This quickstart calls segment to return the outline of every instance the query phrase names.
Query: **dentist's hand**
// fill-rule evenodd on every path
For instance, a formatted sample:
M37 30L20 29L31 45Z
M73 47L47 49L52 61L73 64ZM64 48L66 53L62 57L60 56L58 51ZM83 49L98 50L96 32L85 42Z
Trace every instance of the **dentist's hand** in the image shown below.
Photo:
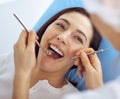
M35 40L37 40L37 38L36 34L32 31L31 30L29 34L24 30L23 30L18 40L14 46L14 55L15 71L14 77L13 90L13 94L12 99L29 99L29 90L31 82L31 75L33 70L36 66L35 48Z
M111 43L116 50L120 51L120 42L119 44L120 40L120 28L118 32L115 28L116 27L113 27L109 24L104 22L100 17L94 14L91 14L91 20L93 24L94 24L96 28L102 36L106 38L107 40L111 42Z
M19 39L18 40L14 46L14 53L15 69L16 73L19 72L24 75L25 74L27 75L28 72L30 74L35 66L36 64L35 49L35 40L39 39L38 38L35 32L34 34L34 31L30 31L29 34L24 30L23 30L20 35Z
M99 87L103 85L102 73L101 64L96 54L88 55L87 57L86 53L92 52L95 51L91 48L87 48L87 49L81 51L76 55L80 55L80 58L76 59L75 64L76 65L78 66L78 74L81 79L82 77L82 72L85 71L85 79L86 85L88 89L93 89Z

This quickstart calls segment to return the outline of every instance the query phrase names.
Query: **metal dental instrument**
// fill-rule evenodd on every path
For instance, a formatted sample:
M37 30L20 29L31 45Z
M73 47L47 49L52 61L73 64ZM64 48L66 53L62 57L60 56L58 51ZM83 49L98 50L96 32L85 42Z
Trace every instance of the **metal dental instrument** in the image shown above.
M102 52L103 52L110 49L111 48L104 48L106 49L101 49L97 51L87 53L87 55L91 55L97 53L95 54ZM72 57L72 59L76 59L81 57L79 56L76 56Z
M26 31L28 34L29 32L28 30L24 25L16 15L14 12L13 14L15 17L20 23ZM39 48L40 48L41 48L44 53L47 54L42 47L40 47L40 45L38 41L37 40L35 41Z

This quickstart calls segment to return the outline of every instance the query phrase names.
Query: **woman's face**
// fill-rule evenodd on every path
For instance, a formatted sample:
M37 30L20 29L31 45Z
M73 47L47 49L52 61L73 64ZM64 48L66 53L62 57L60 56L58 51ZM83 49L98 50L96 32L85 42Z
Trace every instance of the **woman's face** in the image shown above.
M92 26L88 18L85 16L77 12L70 12L62 15L55 21L51 24L49 25L44 34L41 41L41 44L40 44L43 48L49 55L44 54L44 53L40 48L38 58L38 64L39 64L41 69L48 72L63 71L67 71L74 63L74 61L72 59L73 55L74 57L76 53L82 49L88 47L91 40L93 34L92 27Z

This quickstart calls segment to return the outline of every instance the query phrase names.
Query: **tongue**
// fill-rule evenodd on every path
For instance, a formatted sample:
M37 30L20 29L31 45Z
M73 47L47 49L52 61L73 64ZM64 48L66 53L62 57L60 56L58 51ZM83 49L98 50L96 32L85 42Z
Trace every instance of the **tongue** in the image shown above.
M48 50L48 54L51 58L52 57L56 59L57 57L57 59L62 57L56 52L52 50Z

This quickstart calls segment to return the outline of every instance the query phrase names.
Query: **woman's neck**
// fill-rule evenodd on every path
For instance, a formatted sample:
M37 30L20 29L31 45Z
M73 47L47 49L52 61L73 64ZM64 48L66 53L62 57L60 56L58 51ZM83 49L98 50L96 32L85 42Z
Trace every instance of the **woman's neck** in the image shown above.
M40 69L36 69L33 73L31 79L31 83L30 87L34 86L38 81L43 80L48 80L49 84L53 86L53 87L60 88L67 84L66 80L64 75L57 72L55 73L48 73L41 71L38 70Z

